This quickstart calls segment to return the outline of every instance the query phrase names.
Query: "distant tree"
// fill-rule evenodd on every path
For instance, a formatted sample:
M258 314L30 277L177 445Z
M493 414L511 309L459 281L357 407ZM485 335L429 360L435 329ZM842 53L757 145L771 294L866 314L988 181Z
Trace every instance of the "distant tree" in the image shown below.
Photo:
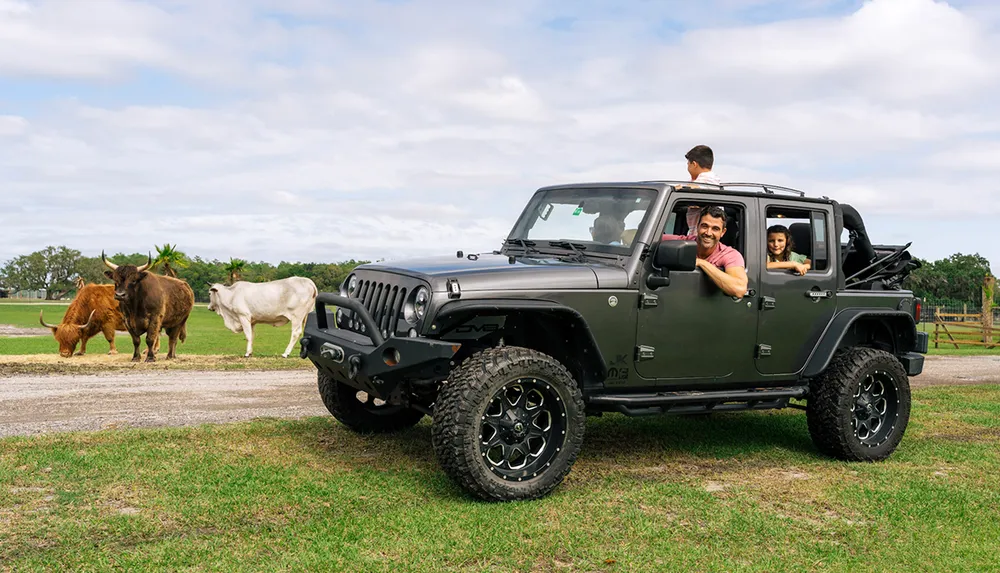
M176 245L171 245L167 243L161 247L154 245L157 251L157 257L153 259L152 269L162 266L164 274L171 277L177 277L177 273L174 268L184 268L188 266L189 262L185 253L176 250Z
M231 258L229 263L226 265L225 270L229 277L229 284L232 284L241 279L242 273L247 264L247 262L241 259L235 259Z
M982 285L984 277L992 274L989 261L978 254L968 255L957 253L943 259L932 262L921 260L922 266L909 275L904 286L913 291L915 295L939 304L970 303L980 305L982 298Z
M99 257L81 257L77 262L75 279L78 279L87 284L94 283L98 284L109 283L110 281L104 274L106 268Z
M76 274L77 264L81 257L81 252L62 246L49 246L39 251L18 257L7 262L0 273L5 283L14 290L27 290L46 289L46 299L53 300L60 298L74 288L73 280Z
M205 302L209 301L208 290L211 284L226 283L227 276L224 263L216 260L208 261L196 256L189 261L189 265L178 272L178 278L186 281L191 287L195 294L196 301Z

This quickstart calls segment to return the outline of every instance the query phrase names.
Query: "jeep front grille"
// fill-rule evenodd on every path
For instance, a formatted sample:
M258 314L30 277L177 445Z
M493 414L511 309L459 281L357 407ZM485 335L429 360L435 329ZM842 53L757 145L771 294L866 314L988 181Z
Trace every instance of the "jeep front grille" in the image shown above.
M401 316L407 289L398 285L371 280L361 280L358 285L355 298L359 299L365 307L385 339L396 333L397 323ZM365 335L366 330L360 318L353 316L349 323L350 329Z

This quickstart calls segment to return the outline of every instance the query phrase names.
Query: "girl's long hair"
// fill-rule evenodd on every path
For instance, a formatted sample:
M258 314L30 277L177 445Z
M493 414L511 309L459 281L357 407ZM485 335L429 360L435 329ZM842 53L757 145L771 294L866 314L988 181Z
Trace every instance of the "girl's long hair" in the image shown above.
M771 252L768 247L767 252L768 262L787 262L790 258L790 254L794 249L794 242L788 228L782 225L773 225L767 229L767 234L768 239L771 233L779 233L784 234L786 241L785 247L782 253L776 257Z

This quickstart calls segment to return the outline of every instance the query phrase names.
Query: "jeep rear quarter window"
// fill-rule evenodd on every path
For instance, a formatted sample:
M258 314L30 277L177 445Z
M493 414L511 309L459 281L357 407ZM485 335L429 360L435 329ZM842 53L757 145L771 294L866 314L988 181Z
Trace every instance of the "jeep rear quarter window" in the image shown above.
M791 235L793 252L806 256L811 264L810 272L825 272L829 267L829 255L827 247L827 227L826 215L823 211L797 209L771 206L766 209L765 232L764 242L767 242L766 229L779 225L786 227ZM769 269L768 272L787 273L786 269ZM766 269L767 255L768 251L765 244L764 255L765 259L764 264Z

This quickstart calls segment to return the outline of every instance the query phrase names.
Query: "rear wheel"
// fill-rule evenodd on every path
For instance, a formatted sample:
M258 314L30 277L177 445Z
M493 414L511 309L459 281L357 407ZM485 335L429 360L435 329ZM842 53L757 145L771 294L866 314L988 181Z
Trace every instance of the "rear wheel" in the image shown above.
M486 500L499 501L531 499L544 496L557 486L571 469L582 444L585 422L584 406L581 393L573 377L564 366L552 357L533 350L516 347L504 347L485 350L472 356L452 371L450 379L442 388L436 401L432 434L434 447L440 463L447 474L469 493Z
M898 360L890 353L876 349L856 347L839 351L822 375L812 382L807 407L807 418L810 433L816 446L824 453L838 459L853 461L877 461L887 458L898 446L908 424L911 400L907 374Z
M335 419L356 432L363 433L385 433L401 431L417 424L425 416L421 412L408 408L390 405L364 392L339 382L321 372L318 375L318 388L323 402Z

